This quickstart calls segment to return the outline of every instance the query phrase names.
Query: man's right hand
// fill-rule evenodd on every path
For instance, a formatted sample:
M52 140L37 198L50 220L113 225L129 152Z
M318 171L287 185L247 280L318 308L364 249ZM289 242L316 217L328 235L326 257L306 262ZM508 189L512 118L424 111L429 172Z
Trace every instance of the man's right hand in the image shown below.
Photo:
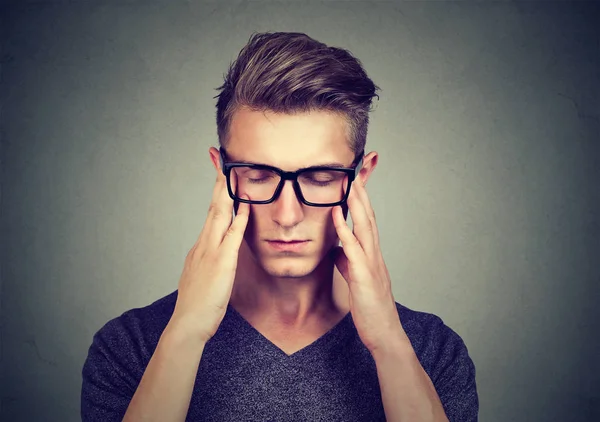
M232 223L233 200L228 195L226 178L219 165L217 177L207 218L197 241L186 256L184 267L179 283L177 300L173 314L169 323L183 329L185 333L196 337L205 344L216 332L223 319L231 296L238 259L238 254L249 217L250 205L242 202ZM232 188L235 193L236 187L235 172L231 173Z
M179 283L177 300L170 320L162 334L128 407L123 422L152 421L184 421L187 415L199 365L206 343L216 332L224 317L231 294L238 260L238 253L249 218L249 204L241 203L237 214L232 223L233 200L228 196L225 176L219 168L207 219L198 239L186 257L184 267ZM232 180L234 192L236 180Z

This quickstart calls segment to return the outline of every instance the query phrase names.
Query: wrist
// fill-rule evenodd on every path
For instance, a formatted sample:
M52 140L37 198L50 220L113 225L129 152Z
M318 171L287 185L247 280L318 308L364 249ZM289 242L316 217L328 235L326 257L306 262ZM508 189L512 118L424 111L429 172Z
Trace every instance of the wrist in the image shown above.
M381 361L391 359L401 359L410 358L416 356L414 349L407 336L402 337L390 337L388 341L376 349L370 351L373 358L377 361Z
M208 339L201 335L182 319L173 315L171 319L165 328L160 338L165 338L168 343L176 344L179 346L189 345L195 348L203 348L207 342Z

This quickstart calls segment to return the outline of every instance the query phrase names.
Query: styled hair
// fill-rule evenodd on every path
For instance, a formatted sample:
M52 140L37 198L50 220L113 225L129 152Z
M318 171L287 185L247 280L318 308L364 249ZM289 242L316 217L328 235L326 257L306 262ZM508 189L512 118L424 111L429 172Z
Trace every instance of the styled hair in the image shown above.
M345 118L347 122L349 145L355 156L364 151L372 101L379 89L367 75L360 61L347 50L328 46L302 33L288 32L253 33L225 75L223 85L219 87L216 118L219 144L226 148L229 138L229 130L233 114L241 108L256 111L271 111L277 113L292 114L317 110L333 112Z

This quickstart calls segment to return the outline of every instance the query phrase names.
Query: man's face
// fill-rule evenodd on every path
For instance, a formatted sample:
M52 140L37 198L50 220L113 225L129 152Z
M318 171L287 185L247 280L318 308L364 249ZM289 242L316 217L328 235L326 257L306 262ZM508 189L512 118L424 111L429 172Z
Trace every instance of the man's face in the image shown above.
M243 161L270 165L286 171L294 171L301 168L325 164L337 163L349 168L355 157L348 143L346 122L341 116L322 111L292 115L242 110L235 112L230 129L230 140L227 146L227 159L232 162ZM312 273L331 249L339 243L331 215L332 207L312 207L299 202L291 181L286 181L278 198L270 204L250 205L250 217L244 238L256 261L269 275L277 277L301 277ZM278 250L268 240L287 239L308 240L298 251ZM343 204L344 216L347 216L347 206Z

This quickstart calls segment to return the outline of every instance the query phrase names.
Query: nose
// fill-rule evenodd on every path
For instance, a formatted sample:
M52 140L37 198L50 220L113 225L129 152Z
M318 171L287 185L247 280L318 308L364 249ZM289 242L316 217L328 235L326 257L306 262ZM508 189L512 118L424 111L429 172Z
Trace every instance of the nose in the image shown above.
M298 198L294 189L293 182L290 180L286 180L280 193L280 194L273 204L273 212L272 217L274 221L284 228L293 227L304 219L303 205Z

